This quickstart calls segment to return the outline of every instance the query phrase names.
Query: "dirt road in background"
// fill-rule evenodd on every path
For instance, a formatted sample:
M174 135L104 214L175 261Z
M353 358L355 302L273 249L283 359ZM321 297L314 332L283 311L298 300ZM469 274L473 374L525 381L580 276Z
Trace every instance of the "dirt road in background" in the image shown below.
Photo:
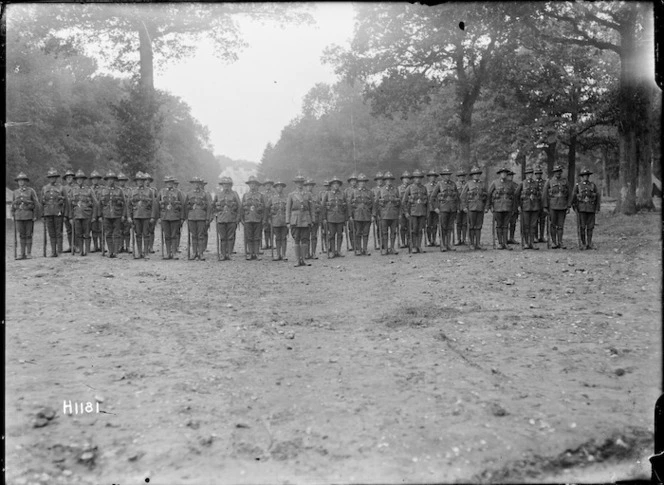
M124 484L227 483L429 482L608 481L649 477L648 455L652 453L653 409L661 380L661 268L660 213L611 218L601 213L595 239L598 251L556 250L496 251L440 253L436 247L421 255L354 257L328 260L322 255L309 268L293 268L294 260L272 263L268 250L258 262L246 262L240 253L230 262L217 262L213 252L206 262L162 261L158 252L148 261L135 261L127 254L113 260L96 255L14 261L11 244L6 251L6 450L8 483L117 483ZM67 415L62 406L67 403L93 403L93 412ZM567 245L575 247L575 215L568 220ZM482 242L490 248L490 216Z

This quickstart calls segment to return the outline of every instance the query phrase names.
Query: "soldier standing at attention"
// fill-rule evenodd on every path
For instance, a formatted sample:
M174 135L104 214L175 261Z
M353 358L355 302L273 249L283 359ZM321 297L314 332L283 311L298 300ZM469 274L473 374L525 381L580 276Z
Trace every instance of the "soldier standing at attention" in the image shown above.
M64 173L64 179L65 183L63 186L67 200L71 197L71 191L75 185L74 180L75 173L70 168ZM69 248L60 252L67 253L72 252L74 243L72 239L72 227L69 216L67 215L63 218L64 225L66 229ZM70 204L66 204L67 209Z
M580 229L581 249L594 249L592 243L593 232L595 223L595 214L600 211L600 203L601 195L597 187L593 182L589 181L589 178L592 173L589 169L585 168L580 173L581 181L576 184L573 191L572 205L577 213L579 220Z
M442 179L435 187L432 191L430 197L430 207L434 207L435 213L439 215L442 235L441 246L441 251L450 251L454 249L450 247L452 234L454 230L454 218L459 208L459 193L456 184L451 181L450 177L452 173L448 168L444 168L441 173Z
M429 208L427 188L422 184L423 174L417 169L412 173L413 184L406 189L401 201L406 217L409 222L411 230L410 236L413 243L412 251L415 253L425 253L421 248L421 233L425 226Z
M122 223L126 220L127 210L127 205L123 190L115 185L118 176L110 170L103 179L107 181L107 187L102 187L99 200L106 239L106 243L109 250L109 258L117 258L117 251L121 245L122 237L121 229Z
M551 237L553 244L551 249L566 248L563 244L563 233L566 213L569 213L571 202L571 191L567 179L561 177L563 171L562 166L558 165L553 168L553 176L545 183L542 196L542 203L544 210L548 212L550 223Z
M395 250L395 241L397 234L398 221L401 214L401 200L398 190L394 185L395 178L390 171L386 171L383 176L385 184L378 192L374 207L374 217L380 221L381 243L381 255L384 248L386 254L399 254ZM389 231L389 240L388 237L388 229Z
M378 197L381 189L384 185L384 176L382 172L377 172L374 178L375 186L371 189L373 198L373 203L374 207L376 206ZM374 215L374 225L375 229L374 236L374 249L378 251L381 246L381 232L380 227L379 218Z
M17 255L17 259L31 259L32 238L34 227L34 223L37 219L41 208L37 194L34 189L27 186L29 179L25 173L20 172L15 179L19 187L13 191L13 197L11 209L11 213L14 220L20 241L20 255Z
M267 178L262 184L264 189L262 193L266 204L270 199L276 192L274 185L274 183L271 179ZM264 224L263 232L265 243L262 249L271 249L272 241L271 228L269 224Z
M339 178L335 176L330 180L331 190L325 193L322 204L323 216L323 224L327 225L328 231L328 253L333 253L333 257L344 257L341 253L341 248L343 240L343 232L348 213L347 201L345 195L340 189L342 182Z
M315 181L311 179L307 179L304 184L305 188L311 194L312 200L312 222L310 234L310 242L305 259L318 259L317 254L317 247L319 226L321 225L321 204L319 195L315 194L314 191Z
M204 181L198 177L192 177L190 182L195 187L187 193L185 199L185 216L187 220L188 233L191 238L191 244L193 255L188 259L202 261L206 260L203 254L204 246L203 248L205 229L211 219L212 209L212 201L210 196L204 189Z
M507 236L510 216L514 208L515 200L514 195L515 191L512 183L507 180L508 169L503 167L496 172L500 175L500 178L492 182L489 188L488 193L489 198L488 209L492 210L495 221L496 232L499 245L498 249L512 249L507 246Z
M217 224L217 230L220 240L220 251L222 260L229 260L232 253L232 243L235 237L237 225L240 220L241 201L237 192L232 190L233 180L229 177L222 177L219 182L221 186L221 192L215 196L213 203Z
M121 223L121 243L118 252L120 253L124 252L129 254L131 246L131 225L128 221L128 211L125 219ZM129 179L124 173L120 172L118 175L118 186L122 191L126 201L127 207L130 194L130 189L125 185Z
M480 179L482 172L479 167L473 167L470 172L471 179L465 186L461 195L461 205L468 218L469 236L470 245L476 250L483 250L480 244L484 213L489 210L486 206L488 197L488 193Z
M538 229L539 237L536 241L540 243L545 242L544 238L548 215L544 210L543 206L540 203L540 210L538 216ZM546 182L542 177L543 172L541 167L537 166L534 171L535 177L540 193L543 194L544 186Z
M275 244L277 253L277 257L272 260L277 261L287 261L286 255L288 230L287 226L286 209L288 197L282 192L286 184L280 181L273 184L274 190L271 190L270 195L266 202L267 225L271 226L270 232L265 231L266 234L270 234L275 240ZM271 240L270 244L265 246L271 247Z
M348 179L349 187L344 190L344 194L346 202L349 203L352 193L357 187L357 175L354 171ZM350 251L354 251L354 242L355 240L354 229L350 223L348 223L347 228L349 239L349 247Z
M242 221L244 225L245 239L247 250L246 260L259 260L258 255L260 248L262 236L262 223L265 217L265 201L263 196L258 190L260 183L255 176L251 175L246 183L250 189L247 193L243 194L242 201Z
M149 253L155 253L154 248L154 244L156 223L156 219L152 220L154 221L148 223L148 237L147 248L145 249L146 253L149 251ZM156 188L151 185L154 180L148 172L144 173L145 179L145 187L149 189L152 193L155 200L156 200L158 192Z
M323 251L327 248L328 238L326 224L323 223L323 201L326 195L331 189L329 180L323 180L323 189L318 195L318 201L320 209L320 213L319 218L321 229L320 227L321 239L321 248Z
M455 245L459 246L466 244L466 237L468 226L468 220L467 213L463 211L463 206L459 202L458 210L456 216L457 241ZM456 185L459 196L462 192L466 184L466 172L463 170L459 170L456 175Z
M408 227L408 222L403 211L403 207L400 203L400 211L401 211L399 220L401 247L407 247L408 241L407 235ZM400 177L401 185L397 187L399 196L401 201L406 190L410 184L410 174L408 171L404 171Z
M164 236L166 254L161 256L165 259L179 259L175 256L177 249L177 237L178 231L185 217L185 195L175 187L174 179L171 175L164 178L165 187L158 192L157 201L158 214L156 219L161 219L161 230Z
M518 244L514 238L519 214L519 202L518 198L515 198L515 202L514 209L510 216L509 223L509 237L506 244ZM513 181L513 176L516 174L510 169L508 169L507 177L507 181L513 185L515 193L518 188L521 185Z
M432 247L436 246L437 233L438 229L438 220L439 214L435 211L435 207L430 204L429 207L429 211L427 217L426 226L427 246ZM442 175L437 170L431 169L427 174L428 181L425 185L430 202L432 200L431 196L439 181L439 176Z
M74 242L74 250L79 249L81 256L85 256L90 250L90 233L92 220L96 219L100 211L97 197L92 188L84 185L84 181L88 178L81 169L75 175L75 181L77 185L71 189L71 193L68 202L69 207L67 212L73 226L73 231L76 239Z
M134 223L135 236L138 255L134 259L148 259L145 254L148 254L149 230L150 220L153 224L157 213L157 206L156 199L152 190L145 185L146 180L144 174L139 171L134 178L137 185L132 191L129 203L129 221Z
M366 186L368 179L364 174L358 174L358 188L352 191L349 202L350 208L350 223L353 227L355 238L354 246L356 253L359 251L360 255L371 256L367 251L369 233L371 224L373 208L373 194Z
M92 218L91 224L92 240L94 248L88 252L96 252L101 251L104 241L101 241L101 215ZM102 175L98 171L94 170L90 175L91 188L95 194L96 199L99 200L102 187L101 183Z
M294 245L296 256L298 260L296 267L301 266L310 266L310 263L306 263L304 259L310 243L309 239L313 217L312 213L313 209L313 195L304 189L305 178L301 175L297 175L293 181L296 185L296 189L290 193L287 200L286 213L286 220L291 229L291 234L294 239Z
M533 246L537 233L537 222L541 206L541 193L538 183L533 177L533 168L530 167L525 170L526 178L518 187L515 194L515 198L517 202L521 207L522 226L524 243L524 249L538 250L539 248Z
M180 253L180 244L181 238L182 228L184 221L185 220L182 220L177 230L176 244L175 242L174 244L176 249L175 253ZM179 180L175 177L173 177L174 185L175 190L179 191L183 196L186 200L186 194L180 189L179 188Z
M42 213L43 221L47 228L52 250L51 257L57 257L62 251L62 245L63 241L62 234L62 221L65 215L66 203L66 193L64 188L58 182L59 174L55 169L51 168L47 173L48 182L42 189Z

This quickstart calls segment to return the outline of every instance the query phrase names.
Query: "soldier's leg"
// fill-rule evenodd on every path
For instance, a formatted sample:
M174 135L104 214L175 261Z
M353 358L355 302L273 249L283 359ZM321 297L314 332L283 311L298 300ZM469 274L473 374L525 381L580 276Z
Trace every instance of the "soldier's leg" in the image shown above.
M16 227L16 231L18 235L19 241L20 251L17 255L17 259L26 259L26 226L25 221L21 220L15 220Z
M582 213L586 216L587 237L587 242L586 249L594 249L592 242L594 228L596 215L595 212Z
M432 221L431 232L432 236L432 240L434 247L437 243L437 238L439 222L440 215L434 212L433 211ZM453 228L453 225L449 227Z
M33 239L34 223L31 219L26 222L26 256L29 260L31 257L31 252Z
M463 212L457 212L456 217L456 222L455 226L456 228L457 240L455 244L456 246L463 244L462 224Z
M48 235L48 240L50 241L51 251L51 257L57 257L57 245L55 231L55 216L43 216L43 223L46 227L47 230L45 231Z
M149 219L141 219L141 233L140 231L141 237L141 253L143 258L149 258L149 240L150 232L149 223Z
M380 248L382 254L383 250L387 253L389 252L389 245L388 243L389 239L388 231L389 225L389 221L381 218L378 222L378 226L377 230L380 231L381 241Z
M148 249L149 253L155 253L154 248L154 244L156 225L156 221L149 224L148 245Z
M389 238L390 243L389 248L390 252L394 254L399 254L395 249L395 239L400 236L397 234L398 228L398 219L392 219L387 221L387 227L384 234L387 234L389 228L390 240ZM387 248L387 242L386 244L386 250Z
M339 257L343 257L345 256L341 253L344 235L345 225L344 223L338 223L337 225L336 238L336 256Z
M449 251L453 251L452 244L452 238L454 230L456 214L455 210L454 212L449 212L445 213L445 217L448 219L447 224L447 230L445 231L446 243L446 247Z
M62 252L64 253L68 253L72 251L72 244L74 243L72 239L72 225L68 218L67 217L63 217L63 221L65 228L67 236L68 243L68 247L67 250L63 250Z
M112 255L113 250L112 231L112 223L113 223L112 219L104 217L102 220L106 241L105 242L106 246Z
M482 249L481 244L481 234L483 226L484 211L476 211L475 228L475 241L476 249Z
M204 251L206 250L206 246L207 220L202 220L197 222L197 237L198 245L197 249L198 253L198 257L200 261L204 261L206 259L204 255Z
M303 265L309 266L312 264L304 262L307 251L310 246L310 231L309 227L300 227L298 229L300 233L300 260Z
M318 237L319 223L313 223L310 233L310 259L318 259L317 254Z

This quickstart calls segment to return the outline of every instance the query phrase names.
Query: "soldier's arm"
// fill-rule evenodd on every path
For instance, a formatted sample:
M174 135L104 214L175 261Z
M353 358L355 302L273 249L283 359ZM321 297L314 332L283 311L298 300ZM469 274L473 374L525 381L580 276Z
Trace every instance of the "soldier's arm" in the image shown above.
M593 183L596 195L596 205L595 212L598 213L600 212L601 194L601 193L598 189L596 184Z
M211 222L213 218L213 201L212 196L208 193L206 193L207 205L206 218L208 226Z

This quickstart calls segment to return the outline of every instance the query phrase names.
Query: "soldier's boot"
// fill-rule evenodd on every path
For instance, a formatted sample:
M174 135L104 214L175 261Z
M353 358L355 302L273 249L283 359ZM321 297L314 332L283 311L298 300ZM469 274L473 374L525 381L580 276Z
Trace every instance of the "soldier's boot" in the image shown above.
M508 236L509 228L504 228L503 233L503 239L505 248L504 249L508 250L512 250L513 248L512 249L509 245L508 247L509 241Z
M92 249L88 252L91 252L89 253L98 252L98 242L97 237L93 235L94 236L91 236Z
M58 257L57 246L57 242L53 240L50 240L51 250L51 257Z
M67 233L68 247L68 249L67 250L63 250L60 252L64 253L68 253L72 252L72 235L71 233Z
M198 257L200 261L205 261L206 259L204 255L204 252L206 248L205 243L205 236L204 236L199 239L198 244Z
M282 246L280 238L275 240L276 257L273 257L272 260L275 261L279 261L281 258L281 254Z
M474 229L469 229L469 235L470 247L473 249L477 250L478 248L478 243L477 239L476 230Z
M206 250L207 252L209 237L209 232L208 234L207 230L202 239L202 241L199 248L201 257L203 255Z
M20 253L17 257L16 259L26 259L26 244L25 240L21 239L19 243L20 247Z
M60 236L56 238L57 246L57 250L58 254L62 254L63 252L63 238L64 237Z
M317 246L318 240L319 239L315 238L311 240L312 255L312 259L318 259L317 252Z
M32 259L31 251L32 249L32 237L30 237L26 239L26 258L24 259Z
M456 226L457 242L453 245L458 246L459 246L463 244L462 239L462 230L461 226L457 225Z
M587 234L587 242L586 249L595 249L592 243L593 229L588 229Z
M514 225L510 224L509 229L509 237L507 241L507 244L517 244L517 243L514 239L516 227L516 225Z
M534 230L536 231L531 231L529 234L529 245L530 249L535 250L539 250L539 247L534 246L534 242L536 241L537 233L537 229Z
M293 246L294 248L296 262L297 263L293 266L298 267L302 265L301 263L300 250L301 249L299 244L294 244Z
M586 229L585 227L581 227L580 230L580 237L581 243L579 249L582 250L586 249L587 246L586 241Z
M154 246L155 234L153 233L151 233L149 237L149 252L151 253L155 253Z
M128 253L131 251L131 237L132 236L128 235L124 237L124 250L127 254Z
M562 228L558 228L557 233L558 231L558 247L562 249L566 249L566 246L564 246L563 241L563 228L561 227Z
M337 257L344 257L346 256L341 253L343 241L343 234L337 234L336 248L335 255Z
M363 246L362 247L362 253L366 256L370 256L370 254L368 251L368 239L369 239L368 235L362 237L363 241L362 242Z
M259 240L257 241L255 241L255 246L254 252L256 261L262 259L258 257L260 253L260 251L261 241Z
M445 246L448 251L452 251L456 250L451 247L452 234L454 230L453 228L447 230L444 235L445 237ZM443 244L442 240L440 244Z

